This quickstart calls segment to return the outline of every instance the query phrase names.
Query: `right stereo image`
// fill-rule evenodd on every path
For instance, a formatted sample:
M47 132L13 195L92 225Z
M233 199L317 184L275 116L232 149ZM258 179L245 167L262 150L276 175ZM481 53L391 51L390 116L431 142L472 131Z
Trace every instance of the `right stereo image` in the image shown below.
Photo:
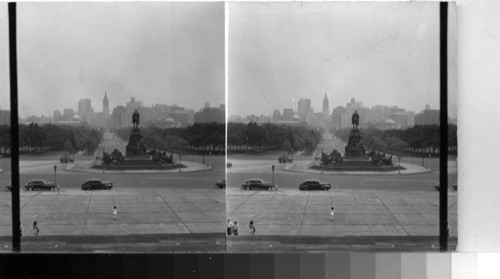
M441 5L437 3L229 3L228 45L228 78L226 193L226 252L275 253L341 251L438 251L444 248L453 251L457 245L457 139L456 80L456 36L455 5ZM443 129L447 130L447 157L442 151ZM446 211L442 211L443 187L447 189ZM443 122L441 113L447 113L448 120ZM447 109L443 112L443 95ZM446 15L443 22L443 6Z

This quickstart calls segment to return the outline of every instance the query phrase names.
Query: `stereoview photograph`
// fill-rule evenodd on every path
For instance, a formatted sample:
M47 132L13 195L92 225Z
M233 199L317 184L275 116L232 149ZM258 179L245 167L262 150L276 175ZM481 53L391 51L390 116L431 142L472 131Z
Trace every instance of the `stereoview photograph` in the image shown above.
M454 38L455 34L454 5L449 7L449 132L448 185L439 185L440 101L440 3L334 3L229 3L228 62L227 186L226 194L227 216L227 252L308 252L338 250L347 251L416 251L437 250L439 246L439 187L449 187L448 229L450 249L456 246L457 211L456 116Z
M225 252L225 162L224 3L117 3L17 3L17 37L19 100L19 136L20 158L21 251L37 252ZM12 251L11 187L8 183L1 191L0 250ZM3 140L10 137L10 121L1 120L3 170L0 179L4 185L10 178L9 142ZM1 109L9 105L9 87L2 86ZM2 36L2 54L7 51L7 36ZM1 77L9 77L8 66L1 66Z

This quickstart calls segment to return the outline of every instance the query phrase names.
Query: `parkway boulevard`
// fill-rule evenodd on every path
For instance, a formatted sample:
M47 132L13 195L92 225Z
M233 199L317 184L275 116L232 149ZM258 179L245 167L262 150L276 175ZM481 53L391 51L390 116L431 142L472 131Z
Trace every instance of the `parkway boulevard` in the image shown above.
M307 169L306 166L315 160L322 150L329 152L334 147L341 151L345 145L337 138L324 138L314 154L309 155L294 153L293 163L278 164L279 151L255 155L245 154L228 155L228 161L232 164L227 171L227 188L226 193L227 217L240 224L240 236L227 239L228 251L236 252L248 250L265 252L280 251L293 251L286 247L310 247L311 237L320 237L328 242L321 245L331 246L330 240L341 243L343 238L369 237L371 239L382 237L390 249L396 244L415 236L421 243L417 246L424 250L436 246L439 233L439 193L433 188L439 181L439 158L429 158L409 157L401 158L401 165L406 167L406 171L387 173L368 172L364 173L346 172L338 173ZM457 237L457 192L450 189L457 180L457 169L456 158L450 157L448 161L448 221L451 227L450 236ZM239 188L243 182L253 178L260 178L266 181L273 181L279 185L278 191L256 190L246 191ZM299 191L298 187L305 179L317 179L331 184L332 188L328 191ZM248 224L252 219L256 228L255 236L249 236ZM330 209L333 205L335 209L334 221L330 221ZM398 158L393 155L393 162L399 163ZM275 166L274 176L271 166ZM415 243L406 243L412 247ZM347 250L352 249L350 245Z
M156 252L219 252L224 250L225 191L216 187L215 182L225 177L225 156L182 155L182 162L186 167L181 170L155 171L100 171L88 167L95 162L95 155L76 154L74 163L62 164L58 161L61 153L54 152L40 155L20 156L20 179L21 187L31 179L43 179L47 181L55 181L62 186L61 191L25 191L20 189L21 223L24 228L22 240L23 251L88 252L100 251L105 252L127 251ZM0 175L0 251L9 251L11 243L11 194L4 186L10 182L11 169L9 160L3 159ZM86 180L95 178L113 182L112 190L82 191L81 186ZM126 143L108 133L99 147L109 152L116 148L123 149ZM36 238L31 227L34 221L38 222L40 233ZM117 219L113 218L113 206L117 206ZM179 160L178 156L173 159Z

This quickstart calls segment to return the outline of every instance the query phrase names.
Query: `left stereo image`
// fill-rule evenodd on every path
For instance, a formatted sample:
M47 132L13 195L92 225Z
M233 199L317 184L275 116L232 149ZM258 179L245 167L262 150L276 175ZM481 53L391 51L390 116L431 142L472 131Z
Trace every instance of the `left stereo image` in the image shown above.
M11 138L17 137L19 141L19 171L21 251L36 252L157 252L165 253L192 252L225 252L225 168L224 3L16 3L16 34L19 134L11 133L9 69L9 43L0 45L0 250L7 252L13 249L11 161ZM0 41L9 42L8 4L0 5Z

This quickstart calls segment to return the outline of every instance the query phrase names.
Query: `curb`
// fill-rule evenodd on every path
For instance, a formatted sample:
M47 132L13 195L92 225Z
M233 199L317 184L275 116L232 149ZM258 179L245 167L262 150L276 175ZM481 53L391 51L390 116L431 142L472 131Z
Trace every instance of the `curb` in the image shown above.
M111 174L124 174L145 173L162 173L166 174L173 173L179 174L177 173L189 173L200 172L211 171L214 169L211 167L207 167L206 169L190 170L186 170L184 169L180 172L177 169L173 170L172 169L163 171L159 170L123 170L119 171L115 170L104 170L106 173ZM66 167L65 171L69 172L82 173L101 173L104 171L102 170L93 170L89 169L85 170L74 169L71 167Z
M317 174L330 175L382 175L403 176L419 174L430 173L433 171L426 169L421 171L411 172L410 173L402 171L403 172L398 173L398 171L381 172L377 172L373 171L374 172L366 171L361 171L357 172L353 171L323 171L306 169L304 170L296 169L292 169L292 167L296 165L294 163L293 165L289 167L285 167L283 170L288 172L301 173Z

